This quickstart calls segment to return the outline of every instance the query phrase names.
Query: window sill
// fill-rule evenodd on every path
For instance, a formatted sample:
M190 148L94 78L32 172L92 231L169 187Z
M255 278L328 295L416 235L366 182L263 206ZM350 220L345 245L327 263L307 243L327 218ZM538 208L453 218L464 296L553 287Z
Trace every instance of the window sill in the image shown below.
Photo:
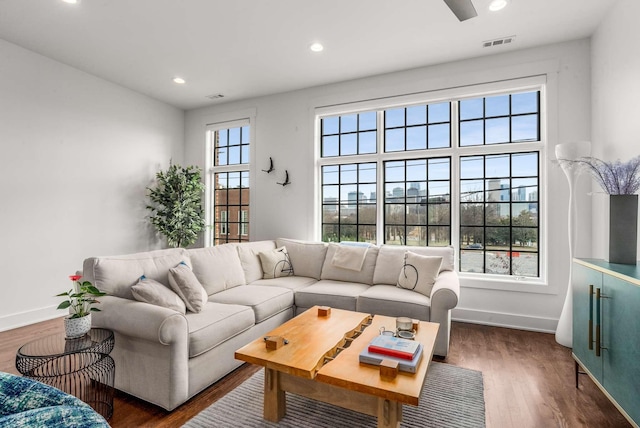
M479 288L483 289L543 294L558 294L558 290L556 286L552 286L542 279L538 278L519 277L511 276L506 277L499 275L477 274L458 272L461 287L466 288Z

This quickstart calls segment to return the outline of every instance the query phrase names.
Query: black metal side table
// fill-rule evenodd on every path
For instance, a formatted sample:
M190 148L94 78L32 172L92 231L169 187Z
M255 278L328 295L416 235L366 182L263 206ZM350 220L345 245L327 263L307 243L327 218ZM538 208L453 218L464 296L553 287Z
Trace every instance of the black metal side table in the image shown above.
M107 329L93 328L85 336L75 339L66 339L64 333L47 336L25 344L18 351L16 357L16 368L24 376L53 386L77 397L90 405L107 420L113 415L113 407L115 366L113 358L109 355L114 346L114 332Z

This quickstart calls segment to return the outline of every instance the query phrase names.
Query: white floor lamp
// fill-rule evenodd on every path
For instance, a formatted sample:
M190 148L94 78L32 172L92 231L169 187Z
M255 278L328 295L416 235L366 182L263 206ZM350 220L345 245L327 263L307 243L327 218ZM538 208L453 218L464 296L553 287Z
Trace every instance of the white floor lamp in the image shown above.
M572 347L572 314L573 310L572 303L572 263L575 244L575 198L573 194L573 189L580 171L575 165L569 162L559 162L567 178L569 185L568 233L569 241L569 280L567 292L561 314L558 323L555 336L557 342L562 345L568 347ZM583 157L590 156L591 150L591 143L587 141L566 143L556 145L555 152L557 160L573 160Z

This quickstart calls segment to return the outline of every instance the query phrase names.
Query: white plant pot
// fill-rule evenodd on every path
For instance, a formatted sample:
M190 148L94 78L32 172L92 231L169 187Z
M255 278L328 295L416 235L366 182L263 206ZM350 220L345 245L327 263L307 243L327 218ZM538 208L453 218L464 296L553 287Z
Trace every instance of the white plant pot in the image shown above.
M72 339L79 338L87 334L91 328L91 313L83 317L79 318L72 318L68 317L64 318L65 333L67 339Z

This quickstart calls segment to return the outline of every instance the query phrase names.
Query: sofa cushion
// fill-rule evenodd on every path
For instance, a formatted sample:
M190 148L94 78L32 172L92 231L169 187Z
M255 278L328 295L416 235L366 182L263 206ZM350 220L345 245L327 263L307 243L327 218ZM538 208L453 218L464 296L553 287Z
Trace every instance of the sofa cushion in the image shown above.
M382 245L379 250L373 277L373 284L381 284L396 285L398 280L398 276L403 265L405 252L410 251L417 254L428 256L441 256L443 259L440 271L452 271L454 264L454 250L452 246L440 247L406 246L386 245Z
M245 276L245 280L247 284L251 283L257 280L262 279L263 275L262 266L258 254L261 252L275 249L276 245L274 241L258 241L254 242L235 244Z
M362 293L357 300L356 311L395 317L404 316L414 319L418 319L426 321L430 320L430 299L422 294L409 290L390 285L374 285Z
M317 282L317 280L313 278L304 277L298 276L287 276L289 277L284 277L269 279L263 279L252 282L251 285L284 287L293 290L297 290L308 286Z
M186 314L186 306L184 301L173 291L164 285L152 279L142 276L137 283L132 286L131 289L135 300L167 308L172 309L182 314Z
M327 250L321 274L321 279L360 283L369 285L373 284L374 271L379 248L375 246L370 246L367 250L366 255L361 270L357 271L341 268L333 265L332 261L339 247L339 244L330 244ZM397 280L398 270L395 275Z
M255 285L243 285L214 294L210 298L210 302L229 304L243 305L251 308L255 314L255 324L259 323L293 306L294 302L294 294L290 289L278 287L271 287Z
M200 283L191 269L186 263L182 262L175 267L169 270L169 281L171 288L184 302L188 310L195 312L200 312L202 308L209 298L206 291Z
M319 280L321 276L322 268L325 258L328 246L325 242L313 242L281 238L276 239L277 247L286 246L290 259L295 271L296 276L310 277Z
M189 255L186 250L178 248L138 253L126 255L88 258L84 261L83 268L84 279L90 282L102 291L110 295L134 300L131 288L138 280L142 276L153 279L169 287L168 276L168 270L182 261L189 261Z
M339 309L352 310L356 310L356 303L358 296L371 286L365 284L330 280L321 280L316 283L296 291L295 300L297 306L308 308L317 305L333 307Z
M294 275L294 269L288 255L286 247L283 246L272 250L265 251L258 253L262 268L263 274L262 278L267 279L276 278Z
M194 313L190 312L186 314L188 324L189 338L189 358L194 357L203 353L247 330L253 326L255 317L253 312L250 308L246 306L208 302L199 313Z
M244 272L237 251L236 246L232 244L217 245L219 246L194 249L189 249L188 252L191 259L191 266L194 273L209 295L240 285L245 284Z
M404 258L404 263L398 278L397 286L402 288L411 290L430 297L433 286L438 276L442 262L442 257L438 256L424 256L406 250Z

